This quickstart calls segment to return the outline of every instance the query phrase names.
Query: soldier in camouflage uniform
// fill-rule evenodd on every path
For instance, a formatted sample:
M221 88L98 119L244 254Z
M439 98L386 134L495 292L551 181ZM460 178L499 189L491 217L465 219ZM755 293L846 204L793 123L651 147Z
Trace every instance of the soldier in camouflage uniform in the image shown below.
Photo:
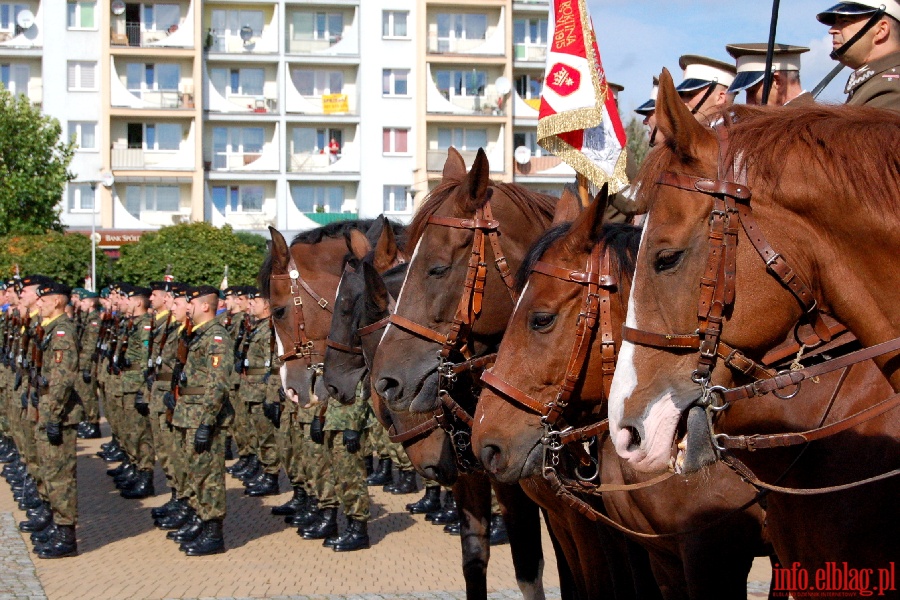
M148 312L151 289L143 287L123 284L120 288L127 318L123 336L117 355L122 399L122 440L131 460L131 468L126 470L117 482L125 499L141 499L155 495L153 480L155 457L153 448L148 394L144 375L149 361L149 342L153 326L153 316Z
M101 326L101 314L99 308L99 294L82 288L75 288L72 293L77 299L79 306L78 314L80 319L79 332L79 363L81 371L81 377L76 377L75 390L81 399L85 414L85 420L79 424L78 437L84 439L93 439L101 437L100 426L100 410L98 392L98 383L92 373L92 364L99 356L97 345Z
M8 462L12 460L15 447L11 434L7 397L8 383L8 370L10 363L9 353L12 324L14 316L13 305L8 300L7 290L8 286L7 281L1 281L0 286L0 334L0 462Z
M235 418L231 431L238 450L239 460L228 468L229 473L245 482L257 477L262 471L256 451L257 443L255 429L250 420L246 405L242 402L234 402ZM247 311L246 298L246 289L241 286L233 286L225 289L226 314L223 323L234 342L235 363L239 361L240 349L252 329L252 319ZM232 394L237 397L241 381L241 374L236 372L232 376Z
M54 281L38 286L40 312L46 324L46 332L39 342L39 359L35 367L35 387L38 394L38 423L36 431L36 446L54 522L44 541L42 537L37 540L35 551L40 558L58 558L77 554L75 528L77 520L76 445L76 429L83 417L83 410L73 389L78 370L79 355L75 323L64 312L71 289Z
M268 300L262 298L255 287L249 287L244 289L249 300L248 313L255 320L255 324L250 331L245 333L242 339L235 368L241 379L236 404L242 404L247 415L252 432L252 440L255 445L253 452L260 464L260 473L254 478L246 480L246 494L253 496L277 495L279 491L278 478L281 467L273 422L263 411L266 398L271 366L275 352L273 341Z
M297 420L298 410L297 404L287 399L282 386L280 371L283 361L275 356L270 370L271 374L266 389L266 397L263 407L264 414L269 418L275 428L280 461L293 490L293 495L287 502L271 509L273 515L285 517L285 522L291 524L294 516L306 509L310 496L307 492L305 466L302 460L302 439L305 429ZM273 344L275 335L272 331Z
M111 284L107 300L111 317L102 354L102 358L98 368L98 382L101 393L101 403L114 440L113 452L103 457L109 462L119 460L123 461L118 468L106 471L111 476L120 475L130 462L125 446L122 420L121 387L116 373L118 360L119 346L123 337L123 331L127 323L122 303L123 298L119 291L119 284Z
M0 410L7 415L10 443L8 453L4 454L1 460L7 463L3 468L2 474L11 485L15 480L24 478L24 466L19 455L19 450L21 446L20 403L14 391L19 343L22 317L18 305L19 301L18 294L20 281L17 277L6 281L5 302L7 306L7 328L4 346L5 351L3 365L0 374L4 382L0 390L0 403Z
M177 429L186 452L188 480L195 493L191 501L196 515L183 531L181 548L188 556L200 556L224 552L223 523L226 511L224 449L226 430L233 420L234 413L229 401L230 376L233 372L233 349L227 331L215 317L218 300L218 290L210 286L198 286L190 291L190 312L194 325L182 381L179 385L173 424Z

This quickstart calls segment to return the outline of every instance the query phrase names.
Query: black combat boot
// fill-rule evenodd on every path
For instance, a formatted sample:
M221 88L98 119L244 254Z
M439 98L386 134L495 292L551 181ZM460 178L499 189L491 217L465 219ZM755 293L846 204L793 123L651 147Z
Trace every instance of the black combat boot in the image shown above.
M287 502L271 509L271 514L278 516L291 516L295 514L305 506L307 502L307 496L306 491L303 485L295 485L293 488L293 495Z
M191 556L202 556L223 553L225 549L223 534L223 520L217 519L204 522L204 527L203 534L184 548L186 555Z
M52 522L52 511L48 509L37 514L27 520L19 523L19 530L23 532L37 532L45 530Z
M175 488L171 488L171 498L164 504L162 506L151 509L151 517L155 519L159 519L169 514L177 506L178 502Z
M153 470L146 470L142 471L138 471L136 477L136 482L131 486L122 490L120 495L124 498L129 499L141 499L154 496L155 494L154 481L153 483L154 474Z
M347 552L371 547L367 529L367 521L362 521L349 518L347 530L333 546L333 550L337 552Z
M60 558L69 556L73 556L77 554L77 545L75 533L75 527L72 525L58 525L53 535L47 543L37 548L36 552L39 558L45 559Z
M43 501L39 507L26 510L26 516L30 519L36 515L40 514L44 512L48 512L51 510L49 502Z
M434 515L431 520L434 525L444 525L459 520L457 505L452 493L449 493L445 499L444 506L442 510Z
M156 522L156 526L163 530L167 530L171 532L179 529L193 517L194 512L186 500L182 500L182 507Z
M131 466L133 467L125 471L119 476L114 478L114 484L117 489L122 490L129 488L135 485L139 480L141 472L138 470L136 466Z
M313 539L323 539L337 534L337 507L322 509L317 520L299 531L304 539L312 540Z
M26 510L38 508L43 502L38 492L36 487L25 486L22 500L19 501L18 505L21 510Z
M460 519L445 525L443 531L450 535L457 536L461 534L461 523Z
M395 495L400 495L414 493L418 490L415 471L409 470L401 470L396 484L390 488L389 492Z
M302 534L302 529L316 521L319 517L318 500L315 496L311 496L308 501L305 507L293 515L285 517L285 522L293 527L298 527L298 534Z
M7 446L5 450L0 457L0 462L7 464L11 463L17 460L19 455L17 449L12 441L10 441Z
M187 522L178 530L167 534L167 538L179 543L191 542L199 537L203 530L204 522L195 512L191 519Z
M41 546L48 543L52 538L57 528L56 523L52 523L46 528L39 532L35 532L30 535L30 539L35 546L35 551Z
M437 510L441 508L440 495L440 486L426 486L424 496L414 503L410 503L405 506L406 510L412 514L426 514Z
M266 474L264 468L261 462L261 467L257 474L253 478L246 480L242 482L245 488L249 488L257 486L262 484L265 480ZM247 489L245 489L245 494L247 493Z
M380 459L377 470L369 476L367 478L366 482L368 486L383 485L393 483L392 462L390 458Z
M233 471L232 474L235 477L240 479L243 476L249 471L254 470L258 462L258 457L252 454L247 456L245 461L242 467Z
M491 546L503 545L509 543L508 533L505 522L500 514L493 514L490 521L489 532L490 530L489 542Z
M133 468L131 462L127 460L122 461L121 464L116 467L112 468L106 470L106 474L114 478L119 477L128 470Z
M235 472L240 470L244 468L246 464L249 459L249 455L245 455L240 457L233 465L226 467L226 472L230 474L234 474Z
M101 431L99 423L88 423L85 428L85 434L83 439L98 439L102 437Z
M245 493L250 496L255 497L277 495L280 493L279 486L278 475L277 473L273 474L264 473L264 480L258 485L249 486Z
M86 439L86 433L88 424L89 425L87 421L80 421L77 427L76 434L77 438L82 439Z
M253 455L246 468L239 473L235 473L238 479L245 483L245 484L258 476L262 471L262 465L257 456Z
M100 450L96 452L97 456L104 459L111 453L118 448L118 441L115 435L113 435L110 441L100 445Z

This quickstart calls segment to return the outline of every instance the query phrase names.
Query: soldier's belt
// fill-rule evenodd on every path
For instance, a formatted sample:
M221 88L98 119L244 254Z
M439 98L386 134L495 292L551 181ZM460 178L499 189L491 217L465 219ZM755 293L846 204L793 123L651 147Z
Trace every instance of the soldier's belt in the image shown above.
M171 373L160 373L156 375L156 381L163 382L171 382L173 378L173 373L169 372Z
M266 368L249 368L245 370L244 369L243 374L246 375L256 376L259 375L264 375L270 372L270 369Z
M179 389L179 393L181 396L202 395L206 392L206 387L197 386L195 387L184 387Z

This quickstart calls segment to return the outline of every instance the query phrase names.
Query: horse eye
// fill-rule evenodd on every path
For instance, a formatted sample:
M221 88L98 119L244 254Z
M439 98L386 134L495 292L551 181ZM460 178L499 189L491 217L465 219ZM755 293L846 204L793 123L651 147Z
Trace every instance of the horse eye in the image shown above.
M280 320L284 318L286 313L286 308L284 307L278 307L276 308L275 308L272 314L275 319Z
M544 331L550 328L555 323L557 316L556 314L542 313L536 313L531 316L530 323L531 329L535 331Z
M450 270L450 266L444 265L436 265L438 266L431 267L428 272L429 277L439 278L443 276Z
M684 254L684 250L662 250L658 252L654 265L656 272L661 272L673 269L680 261Z

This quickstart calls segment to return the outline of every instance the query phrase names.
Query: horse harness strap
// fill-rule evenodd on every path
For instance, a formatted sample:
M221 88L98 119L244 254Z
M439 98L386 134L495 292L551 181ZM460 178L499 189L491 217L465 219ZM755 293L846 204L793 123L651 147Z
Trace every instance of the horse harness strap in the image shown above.
M388 316L381 319L366 326L362 327L357 330L357 335L361 338L371 334L387 326L388 323L391 322L391 318L389 314Z
M362 353L362 348L358 346L352 346L341 343L335 341L329 337L325 342L326 346L343 352L361 355Z
M303 278L300 272L292 255L289 262L287 274L271 275L270 280L290 280L290 292L292 296L292 304L295 317L295 332L293 336L293 349L277 358L285 361L304 357L311 366L311 356L319 353L314 350L314 342L308 338L305 328L305 321L303 309L303 299L300 291L301 287L324 311L332 312L328 301L315 292Z

